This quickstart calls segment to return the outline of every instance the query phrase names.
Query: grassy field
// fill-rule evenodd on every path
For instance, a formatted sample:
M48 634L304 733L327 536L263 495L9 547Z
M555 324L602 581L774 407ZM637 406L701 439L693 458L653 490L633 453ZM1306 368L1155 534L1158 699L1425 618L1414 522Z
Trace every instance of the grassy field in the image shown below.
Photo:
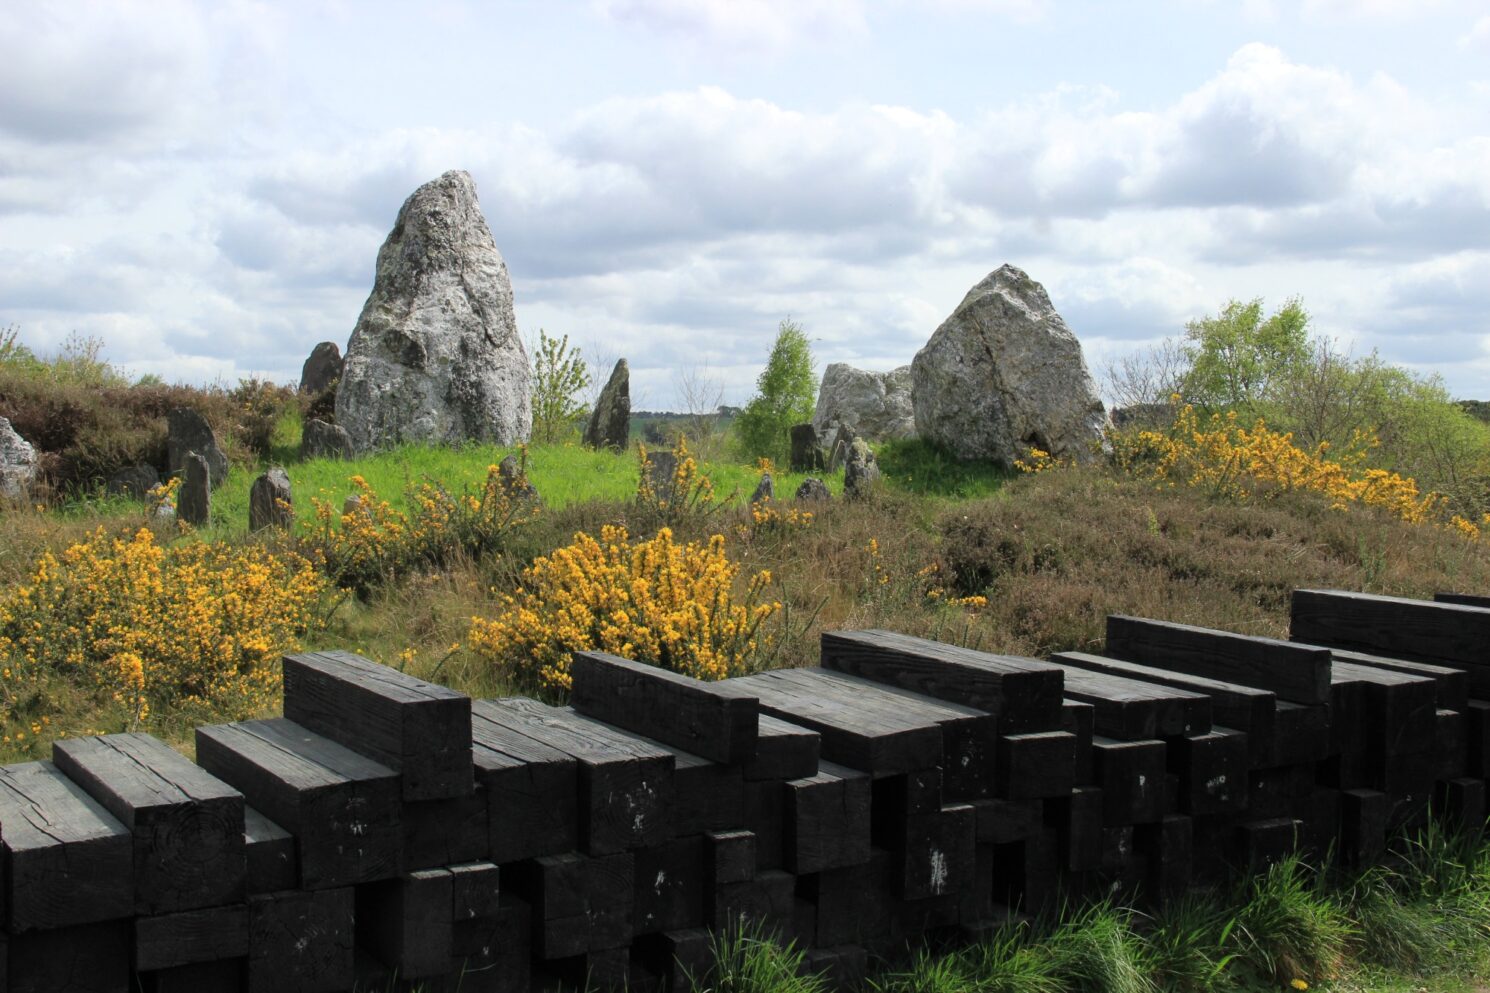
M780 605L763 623L750 668L811 664L824 629L879 627L1022 656L1100 647L1108 613L1127 613L1264 635L1286 635L1290 591L1297 587L1334 587L1415 596L1446 590L1490 591L1490 545L1442 527L1410 523L1369 505L1344 510L1324 496L1295 491L1256 501L1226 499L1201 489L1158 485L1103 466L1014 475L953 462L921 443L895 443L879 448L885 481L867 500L843 500L840 477L828 479L835 498L802 518L762 518L745 503L759 477L759 468L718 461L701 466L719 498L712 505L665 517L679 545L719 537L729 561L737 565L736 595L763 573L762 599ZM1202 893L1165 916L1145 916L1114 903L1066 908L1065 914L999 934L983 946L881 965L873 983L881 993L967 993L1002 990L1164 992L1310 988L1342 991L1479 990L1490 929L1490 855L1479 845L1437 837L1404 847L1390 871L1367 877L1294 865L1234 891ZM543 500L536 517L502 531L491 550L424 558L357 593L329 593L298 640L305 648L344 647L478 696L552 691L522 668L500 668L472 643L473 618L493 619L531 578L530 567L575 537L621 524L637 539L652 537L664 519L636 502L637 454L598 453L568 444L528 448L528 471ZM313 498L340 509L356 475L399 509L412 510L405 492L426 482L456 493L475 490L509 449L407 447L351 461L297 461L298 420L278 424L268 458L256 466L240 462L214 495L212 526L183 537L157 523L136 502L94 495L0 515L0 568L9 591L34 582L38 556L62 550L98 529L113 537L153 526L164 550L197 543L287 556L316 553ZM115 685L100 687L59 672L26 692L6 682L11 711L0 762L37 757L55 735L139 726L188 750L195 723L273 712L274 701L158 706L142 719ZM812 979L792 979L792 954L745 942L737 974L701 980L701 989L815 993ZM247 534L248 489L256 473L271 462L286 466L299 518L294 534ZM777 493L788 498L804 476L778 474Z

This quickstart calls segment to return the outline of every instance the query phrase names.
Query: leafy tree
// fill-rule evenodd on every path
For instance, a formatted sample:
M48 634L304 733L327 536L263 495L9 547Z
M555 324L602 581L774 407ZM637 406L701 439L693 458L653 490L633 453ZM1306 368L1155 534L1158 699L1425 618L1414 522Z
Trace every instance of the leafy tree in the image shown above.
M569 347L567 335L557 339L551 338L540 328L536 346L533 350L533 369L531 389L534 441L552 443L561 439L573 429L587 407L581 398L591 382L590 372L578 349Z
M745 458L767 457L784 464L789 456L789 431L792 426L810 421L814 411L817 386L809 340L800 326L788 319L782 321L766 366L757 380L757 391L734 423L738 448Z
M1265 320L1261 298L1245 303L1232 299L1218 315L1189 322L1186 327L1187 349L1191 367L1184 381L1185 398L1206 407L1251 408L1266 396L1271 386L1289 370L1307 362L1310 356L1309 317L1298 298L1292 298Z

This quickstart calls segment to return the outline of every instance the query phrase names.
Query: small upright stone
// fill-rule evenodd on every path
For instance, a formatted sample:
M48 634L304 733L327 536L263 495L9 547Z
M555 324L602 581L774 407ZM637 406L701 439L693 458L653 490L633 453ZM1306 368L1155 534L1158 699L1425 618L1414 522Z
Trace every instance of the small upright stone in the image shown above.
M282 467L273 467L256 479L250 491L249 520L250 531L258 531L267 527L278 527L287 529L292 525L294 516L290 480Z
M647 471L648 482L656 502L670 504L674 501L677 467L677 458L672 453L664 450L647 452L647 460L649 467Z
M768 472L763 473L757 486L750 499L750 504L756 504L774 499L774 485L773 476Z
M21 501L28 497L37 477L37 460L34 447L15 432L7 418L0 417L0 497L12 501Z
M606 384L602 390L584 431L583 440L587 447L598 449L606 448L616 451L623 451L627 445L629 434L630 401L629 394L629 369L626 359L621 358L617 362Z
M107 493L127 496L139 500L144 500L150 491L160 483L159 475L154 466L142 463L116 471L106 482Z
M301 393L320 394L339 381L343 368L343 360L338 344L328 341L317 344L303 365L299 389Z
M834 420L830 423L820 436L821 449L825 454L825 468L829 471L836 471L844 466L857 435L852 425Z
M302 461L318 458L352 460L355 456L351 439L344 428L319 419L312 418L306 421L303 427L300 454Z
M503 458L498 466L498 476L500 485L507 496L514 499L528 501L539 501L539 495L524 471L519 457L514 453Z
M167 471L171 476L181 472L187 467L187 458L190 453L195 453L203 457L208 467L211 486L219 486L227 474L228 464L226 456L218 446L211 428L204 417L197 411L187 408L176 408L168 414L167 460Z
M868 496L874 485L881 477L876 457L864 440L856 438L851 444L848 455L844 463L844 495L852 500Z
M795 500L803 502L826 502L831 500L831 493L821 479L812 477L803 481L795 493Z
M184 457L184 477L177 494L176 510L178 519L194 526L203 526L208 522L210 514L210 500L211 482L209 464L207 459L195 452L188 452Z
M791 447L790 452L790 467L793 472L809 472L823 469L825 464L816 429L810 423L793 426L790 430Z

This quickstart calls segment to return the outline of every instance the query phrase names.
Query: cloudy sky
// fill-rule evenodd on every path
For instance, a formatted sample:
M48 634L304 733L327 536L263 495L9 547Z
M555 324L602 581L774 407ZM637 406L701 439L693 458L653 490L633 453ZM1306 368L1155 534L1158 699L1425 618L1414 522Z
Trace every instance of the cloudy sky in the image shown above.
M598 356L629 358L638 406L675 407L681 372L719 381L729 402L746 399L782 317L797 319L814 339L816 359L884 370L907 362L973 283L1006 261L1043 282L1097 367L1237 298L1302 296L1318 330L1444 379L1457 395L1490 399L1490 5L1484 0L512 0L501 2L88 3L76 0L5 0L0 25L0 321L38 351L55 350L71 331L104 339L107 356L132 371L197 383L256 374L291 382L316 341L346 342L371 283L376 253L406 195L450 167L470 170L513 281L520 328L566 334Z

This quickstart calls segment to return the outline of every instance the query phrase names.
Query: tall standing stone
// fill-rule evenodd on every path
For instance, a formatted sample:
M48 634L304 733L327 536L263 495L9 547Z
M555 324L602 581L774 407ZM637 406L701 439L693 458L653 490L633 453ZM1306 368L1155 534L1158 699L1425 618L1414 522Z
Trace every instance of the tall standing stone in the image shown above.
M627 446L629 435L630 402L629 393L629 369L626 359L621 358L617 362L592 411L583 435L584 445L595 449L606 448L616 451L623 451Z
M868 496L874 485L882 477L875 454L862 439L854 439L844 463L844 495L849 498L856 499Z
M1008 466L1035 447L1063 458L1090 461L1106 422L1106 414L1076 338L1053 307L1045 289L1019 268L1006 264L976 284L915 357L912 366L912 391L917 434L965 460L991 460Z
M37 459L34 447L16 432L7 418L0 417L0 498L12 501L20 501L28 497L37 477Z
M792 472L809 472L824 469L826 464L817 433L811 424L800 424L790 427L790 447L789 466Z
M258 531L268 527L290 528L294 520L291 485L287 474L282 467L272 467L254 481L250 490L249 513L249 531Z
M217 444L214 433L205 418L198 412L189 408L175 408L168 413L167 459L167 473L173 476L186 468L188 454L195 453L203 457L208 467L211 486L220 485L227 474L228 460Z
M854 368L841 362L828 365L823 375L812 423L827 448L827 435L832 425L843 425L855 435L874 442L912 437L916 434L911 387L911 367L907 365L883 374Z
M208 460L196 452L188 452L184 458L184 477L176 496L177 519L197 527L206 525L210 516L210 502L211 480Z
M343 359L338 344L328 341L317 344L303 365L299 389L301 393L320 394L340 379L343 369Z
M378 256L375 283L351 336L336 397L335 418L348 432L358 452L387 447L403 442L449 443L472 439L508 445L526 440L531 430L530 370L516 323L508 271L481 213L473 180L465 171L451 171L417 189L404 204Z

